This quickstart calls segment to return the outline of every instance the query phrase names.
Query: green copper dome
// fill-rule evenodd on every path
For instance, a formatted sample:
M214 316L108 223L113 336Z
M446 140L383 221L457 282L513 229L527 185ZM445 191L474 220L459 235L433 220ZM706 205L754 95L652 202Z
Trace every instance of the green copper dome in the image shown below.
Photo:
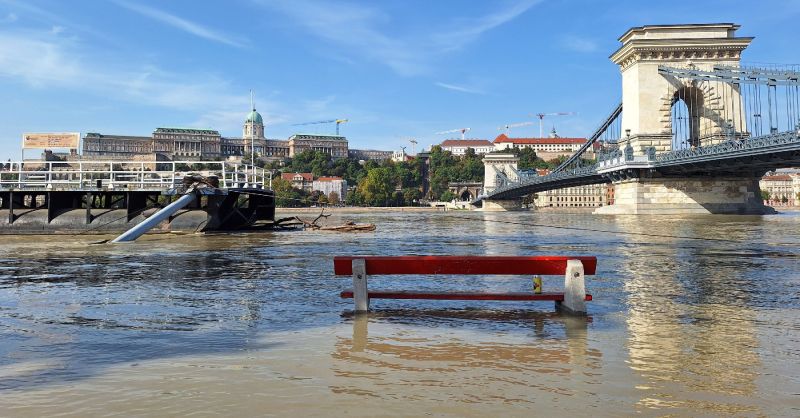
M263 120L261 115L254 108L248 115L246 120L245 123L247 123L254 122L254 123L263 125Z

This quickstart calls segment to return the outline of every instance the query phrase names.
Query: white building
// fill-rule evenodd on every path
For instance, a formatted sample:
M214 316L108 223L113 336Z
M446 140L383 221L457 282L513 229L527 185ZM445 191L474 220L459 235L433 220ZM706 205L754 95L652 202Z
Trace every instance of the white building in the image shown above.
M566 138L558 137L553 130L551 137L545 138L511 138L504 134L500 134L492 143L496 151L506 151L513 149L532 148L540 158L547 160L553 159L562 156L569 156L573 154L582 146L587 142L587 138ZM593 158L592 150L587 150L586 158Z
M316 190L322 192L326 196L330 196L331 192L335 192L341 202L345 200L347 191L347 181L340 177L320 177L313 181L312 190Z
M405 149L401 149L400 151L394 151L392 154L391 160L394 162L402 162L407 160L407 154L405 153Z
M495 151L495 145L491 142L487 140L471 139L460 140L456 139L449 139L442 142L440 145L443 150L451 152L454 156L463 156L468 148L474 149L476 154L480 155L489 153Z

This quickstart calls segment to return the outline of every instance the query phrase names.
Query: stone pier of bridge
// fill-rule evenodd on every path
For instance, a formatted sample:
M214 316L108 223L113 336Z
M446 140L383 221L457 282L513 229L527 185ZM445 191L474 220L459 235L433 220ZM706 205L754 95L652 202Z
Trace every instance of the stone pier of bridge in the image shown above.
M483 193L490 193L501 187L506 186L512 183L519 181L519 172L517 167L519 159L514 154L506 153L489 153L484 156L483 161L485 170L484 174ZM497 200L483 200L481 210L484 211L509 211L522 210L522 198L517 199Z
M764 205L760 195L759 178L748 176L742 177L716 177L712 178L694 177L679 177L635 178L615 182L615 204L598 208L593 213L600 214L648 214L652 215L679 214L760 214L775 213L774 209Z
M751 42L752 38L735 36L738 24L698 24L693 25L657 25L632 28L618 39L623 44L611 57L621 70L623 103L622 126L623 137L619 142L620 149L633 154L632 160L646 158L647 154L672 151L676 144L673 127L673 106L681 100L693 115L698 115L692 122L692 129L704 131L701 145L699 136L693 134L687 147L711 145L726 140L726 129L730 129L730 121L742 117L744 112L739 97L739 85L719 83L714 90L693 83L659 73L659 66L688 67L711 71L715 65L738 66L742 52ZM725 176L696 174L660 173L634 167L613 178L616 200L614 205L598 208L594 213L607 214L668 214L701 213L758 214L771 213L761 200L758 179L765 173L749 172L733 173ZM745 127L734 134L740 138L750 136Z

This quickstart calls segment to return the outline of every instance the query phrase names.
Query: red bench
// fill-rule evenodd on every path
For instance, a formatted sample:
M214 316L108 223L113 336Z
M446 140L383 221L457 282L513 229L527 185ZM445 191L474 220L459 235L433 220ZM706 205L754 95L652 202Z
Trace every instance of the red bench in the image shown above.
M353 289L341 291L341 298L354 298L356 312L363 312L369 310L369 300L381 298L394 299L475 300L520 301L550 300L555 302L557 309L573 313L586 314L585 301L592 301L592 296L585 293L584 275L594 275L596 271L597 257L549 256L340 256L334 258L334 275L353 275ZM371 275L525 275L529 281L535 275L564 275L565 279L564 292L535 293L531 292L497 293L473 292L406 291L385 291L367 290L367 278Z

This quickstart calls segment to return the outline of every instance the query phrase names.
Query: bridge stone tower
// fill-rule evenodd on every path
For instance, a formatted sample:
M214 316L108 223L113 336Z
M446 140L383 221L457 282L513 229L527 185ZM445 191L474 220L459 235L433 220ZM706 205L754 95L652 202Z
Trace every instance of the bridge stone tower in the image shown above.
M714 89L706 87L700 88L659 73L658 68L661 64L673 67L689 67L701 70L712 70L714 65L738 66L742 52L752 41L752 37L735 37L735 32L740 26L729 23L714 24L656 25L631 28L618 39L623 45L609 58L620 67L622 78L623 108L622 123L623 137L620 142L621 149L631 144L635 155L644 155L647 147L655 147L656 152L670 151L672 147L672 106L680 97L694 114L701 115L698 128L703 125L702 131L713 137L703 143L707 145L722 140L726 119L738 120L744 112L740 105L731 105L731 103L740 103L738 87L728 84L720 84ZM724 118L721 111L727 105Z
M484 177L483 193L489 193L511 182L517 182L519 179L519 173L517 169L519 158L512 154L502 153L490 153L485 155L483 161L485 170ZM521 209L522 203L521 199L515 199L513 200L487 200L483 202L483 211L500 211Z
M732 172L721 176L677 174L666 174L636 167L636 160L651 158L653 149L656 154L671 151L679 141L673 130L673 108L681 100L692 117L690 128L691 135L679 144L684 148L712 145L727 140L725 130L745 116L738 85L727 83L704 84L680 79L659 72L659 66L712 71L715 66L739 66L741 54L754 38L734 36L739 25L728 23L713 24L659 25L632 28L618 39L623 45L609 58L621 68L623 94L622 137L619 142L626 155L630 153L630 169L618 170L613 178L615 189L615 204L596 209L599 214L657 214L724 213L753 214L770 213L761 200L758 181L763 172ZM746 129L734 133L740 137L750 136Z

